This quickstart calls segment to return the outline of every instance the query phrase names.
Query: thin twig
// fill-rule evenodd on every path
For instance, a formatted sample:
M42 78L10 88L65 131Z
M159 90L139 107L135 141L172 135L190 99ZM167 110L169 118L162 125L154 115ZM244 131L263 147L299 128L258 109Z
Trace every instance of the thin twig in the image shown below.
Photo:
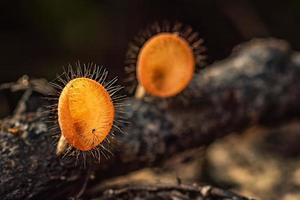
M230 191L210 186L207 185L203 186L199 186L195 184L193 185L186 185L182 184L178 185L169 185L164 184L160 185L140 185L122 186L121 189L105 189L103 193L104 198L106 196L110 198L115 198L131 193L135 194L147 192L148 193L169 192L173 191L177 191L183 193L195 193L200 196L204 198L216 198L240 200L254 200L251 198L247 198L234 193Z

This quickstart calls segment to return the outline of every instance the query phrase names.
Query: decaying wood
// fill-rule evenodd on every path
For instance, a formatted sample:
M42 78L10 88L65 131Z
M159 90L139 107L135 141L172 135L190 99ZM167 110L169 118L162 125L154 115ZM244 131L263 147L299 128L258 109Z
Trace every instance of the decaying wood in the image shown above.
M148 166L156 166L162 161L166 160L169 156L185 150L209 144L216 139L232 132L239 131L255 123L270 125L281 122L299 115L300 111L300 54L291 51L287 43L283 41L272 39L266 40L255 40L238 47L230 58L211 66L196 76L185 95L186 103L184 104L180 101L161 101L156 99L149 102L131 99L127 101L132 105L127 108L126 114L131 125L125 128L126 134L117 138L113 151L115 155L108 160L102 159L100 164L90 165L89 170L75 166L75 159L62 159L56 157L55 150L47 125L41 119L38 111L34 113L24 113L16 120L5 119L0 122L3 129L0 133L0 172L1 176L0 185L0 193L1 199L46 198L50 199L65 196L76 196L87 176L91 171L96 182Z

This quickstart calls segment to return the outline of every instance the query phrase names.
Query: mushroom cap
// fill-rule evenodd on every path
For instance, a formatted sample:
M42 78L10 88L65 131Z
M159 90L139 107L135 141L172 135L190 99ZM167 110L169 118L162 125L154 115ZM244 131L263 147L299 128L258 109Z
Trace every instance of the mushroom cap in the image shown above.
M190 81L192 80L195 68L195 60L192 48L186 40L175 33L160 33L149 39L143 46L138 56L137 67L137 78L139 82L142 85L146 92L154 96L163 97L170 97L176 95L186 88Z
M87 78L75 78L67 83L67 84L62 91L58 103L58 120L61 132L71 146L82 151L87 151L94 148L104 140L112 129L115 112L114 106L111 98L108 92L101 84L94 80Z

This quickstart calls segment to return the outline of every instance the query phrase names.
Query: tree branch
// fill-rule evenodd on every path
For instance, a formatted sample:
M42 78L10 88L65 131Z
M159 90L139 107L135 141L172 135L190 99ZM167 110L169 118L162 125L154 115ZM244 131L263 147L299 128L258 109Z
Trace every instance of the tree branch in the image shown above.
M187 185L180 184L178 185L165 185L159 184L154 186L148 185L119 186L118 188L112 188L100 189L97 194L93 194L93 197L99 196L99 199L103 200L118 199L152 199L158 197L161 199L197 199L202 200L206 199L233 200L250 200L250 199L222 189L209 186Z

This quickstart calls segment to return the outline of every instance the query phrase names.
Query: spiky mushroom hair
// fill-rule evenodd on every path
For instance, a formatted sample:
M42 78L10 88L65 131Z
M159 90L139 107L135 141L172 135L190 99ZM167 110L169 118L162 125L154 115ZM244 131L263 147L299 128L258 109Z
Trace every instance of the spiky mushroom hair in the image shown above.
M153 96L161 97L163 98L175 96L184 90L188 85L192 79L195 72L196 71L204 66L206 57L205 54L206 49L203 45L203 40L199 38L198 33L194 32L191 27L182 25L180 22L173 25L166 22L161 25L157 23L149 27L135 38L134 43L130 44L126 60L126 71L130 74L129 81L134 82L133 86L136 90L135 96L138 98L142 98L147 93Z
M105 81L108 75L107 71L93 64L85 65L81 66L78 62L75 71L71 65L62 75L58 77L58 83L53 83L53 85L57 90L57 96L53 99L57 102L52 107L54 114L56 117L55 122L58 126L61 134L57 146L57 155L66 154L76 155L77 158L82 152L85 159L85 153L90 153L99 160L102 152L105 156L106 155L111 153L108 147L106 146L114 135L114 131L122 132L120 126L124 117L121 116L123 105L122 101L125 97L116 94L123 88L117 84L116 86L117 78L115 78L110 81Z

